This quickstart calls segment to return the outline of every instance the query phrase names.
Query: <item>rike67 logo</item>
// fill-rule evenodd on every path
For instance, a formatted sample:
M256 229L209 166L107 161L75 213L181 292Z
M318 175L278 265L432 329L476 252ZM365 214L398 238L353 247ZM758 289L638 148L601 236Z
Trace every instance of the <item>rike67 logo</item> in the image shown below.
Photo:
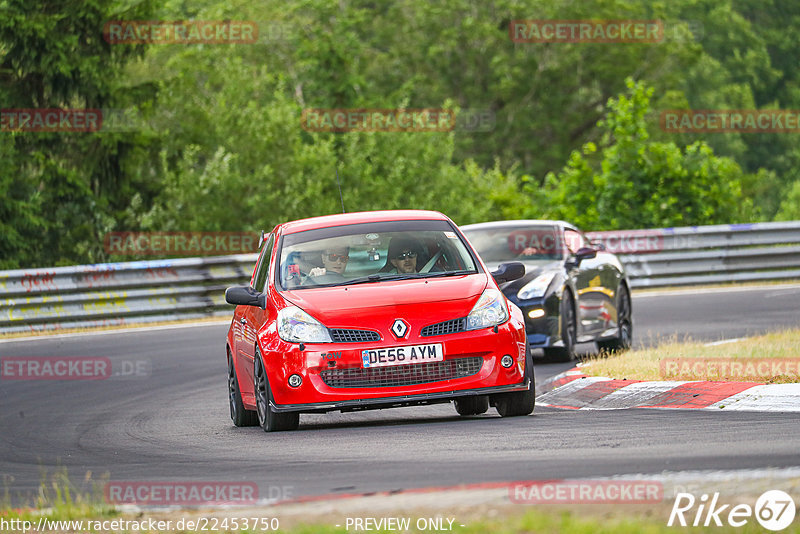
M741 504L733 505L720 503L718 491L712 495L702 494L698 500L692 493L677 493L667 526L717 526L721 527L726 524L735 527L742 527L754 517L761 527L771 531L779 531L788 527L795 518L796 510L794 501L790 495L780 490L771 490L764 493L757 499L754 508L747 504Z

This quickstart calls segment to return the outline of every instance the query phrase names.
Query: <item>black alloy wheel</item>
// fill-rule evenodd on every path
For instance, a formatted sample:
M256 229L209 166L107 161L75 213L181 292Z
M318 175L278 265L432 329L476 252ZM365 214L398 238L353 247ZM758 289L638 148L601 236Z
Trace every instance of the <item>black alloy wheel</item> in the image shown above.
M274 411L270 405L271 393L267 376L260 351L256 348L254 362L254 381L258 420L260 426L267 432L290 430L296 429L299 424L299 413L295 412L285 413L279 413Z
M597 344L600 351L610 353L627 350L632 346L632 316L630 296L626 286L622 284L618 288L617 303L617 329L618 333L616 337L610 339L598 341Z
M253 426L258 425L258 418L256 412L248 410L244 407L233 361L230 353L228 350L228 385L229 397L230 415L234 425L238 427Z
M574 299L570 290L565 290L562 297L560 314L561 324L561 338L564 346L559 347L548 347L544 349L545 356L548 361L559 362L568 362L574 360L577 356L575 348L577 336L577 323Z

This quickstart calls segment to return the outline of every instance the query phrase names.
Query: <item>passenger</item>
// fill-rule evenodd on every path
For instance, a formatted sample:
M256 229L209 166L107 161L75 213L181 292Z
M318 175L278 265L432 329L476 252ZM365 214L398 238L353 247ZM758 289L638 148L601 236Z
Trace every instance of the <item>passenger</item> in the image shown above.
M303 280L307 278L314 269L319 269L321 254L319 251L295 251L290 254L288 265L287 281L290 287L295 287L301 284Z

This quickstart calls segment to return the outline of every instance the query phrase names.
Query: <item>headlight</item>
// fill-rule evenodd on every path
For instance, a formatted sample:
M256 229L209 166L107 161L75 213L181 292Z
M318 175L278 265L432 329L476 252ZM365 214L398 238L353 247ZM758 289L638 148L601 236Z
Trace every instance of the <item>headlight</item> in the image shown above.
M538 276L524 286L518 291L517 296L520 300L524 300L542 297L558 272L552 271Z
M284 341L296 343L324 343L333 342L326 327L303 310L295 306L290 306L283 309L278 312L277 327L279 335Z
M486 289L483 293L474 307L467 317L467 323L466 330L473 330L498 325L506 321L509 317L507 306L502 293L495 289Z

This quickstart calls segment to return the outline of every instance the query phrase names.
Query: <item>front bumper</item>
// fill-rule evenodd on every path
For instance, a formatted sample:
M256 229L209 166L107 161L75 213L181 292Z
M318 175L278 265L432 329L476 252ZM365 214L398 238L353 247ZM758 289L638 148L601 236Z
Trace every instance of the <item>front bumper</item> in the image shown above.
M319 344L306 344L300 352L300 346L279 341L275 344L262 345L272 396L272 409L277 412L303 411L307 412L341 410L346 411L445 402L456 397L474 395L488 395L523 390L527 387L525 368L525 341L521 318L517 316L499 326L496 333L493 328L427 337L415 337L399 341L384 338L378 342ZM444 362L463 362L479 360L480 364L467 375L446 377L424 382L406 383L387 383L383 386L339 385L323 378L323 372L334 370L362 370L361 353L364 350L440 342L443 346ZM288 379L292 374L300 375L302 382L299 387L288 386ZM511 355L515 361L511 367L505 368L499 362L504 355ZM391 366L411 370L421 364Z
M343 412L411 406L449 402L455 398L466 396L490 395L528 390L530 386L530 380L526 380L524 383L516 385L489 387L436 393L365 399L361 399L326 403L317 403L293 405L279 405L269 402L274 412L291 412L300 411L308 413L321 413L338 410Z
M532 333L527 336L528 343L531 348L540 348L547 347L551 346L551 338L549 335L541 333Z
M525 322L528 343L531 348L542 348L560 345L560 299L552 292L547 297L521 301L514 295L505 295L521 309ZM535 310L543 310L545 315L535 318L531 318L530 313Z

